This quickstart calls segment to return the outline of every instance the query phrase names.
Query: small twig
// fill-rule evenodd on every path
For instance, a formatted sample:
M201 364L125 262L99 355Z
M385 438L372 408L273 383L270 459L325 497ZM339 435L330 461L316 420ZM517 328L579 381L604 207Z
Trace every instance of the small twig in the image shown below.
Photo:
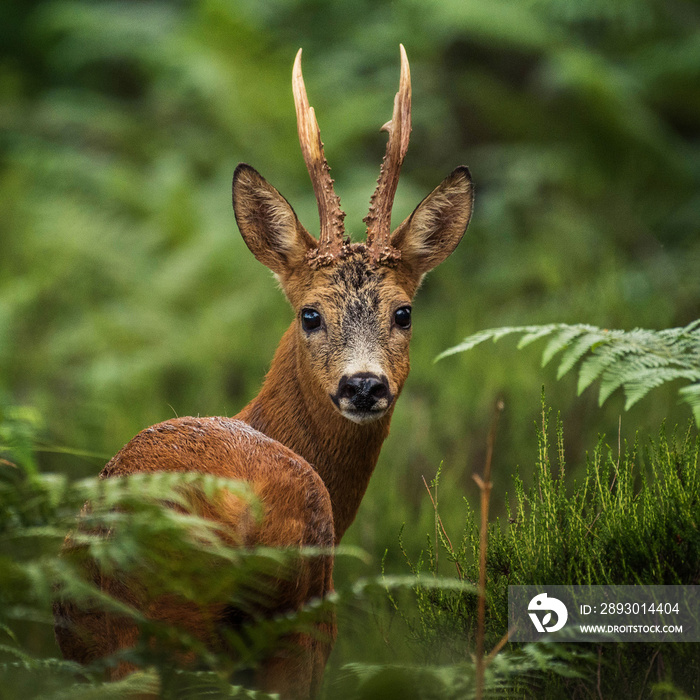
M450 553L454 555L454 548L441 520L437 510L437 504L433 497L429 487L424 476L421 477L430 499L436 515L436 568L437 566L437 526L438 524L450 548ZM459 579L463 581L463 573L455 555L455 561L454 561Z
M639 700L641 700L644 693L644 689L648 678L657 656L660 652L660 648L657 648L651 659L650 663L648 667L643 680L639 697Z
M664 663L664 658L663 654L659 654L659 661L657 665L657 673L658 681L661 682L665 674Z
M603 511L599 511L591 523L587 528L587 534L592 534L592 530L593 526L599 518Z
M499 417L504 407L503 400L499 398L496 402L487 444L487 450L483 475L473 474L473 478L479 487L481 495L480 502L481 517L480 534L479 576L477 620L476 655L476 681L475 696L476 700L482 700L484 687L484 674L486 666L484 656L486 575L486 554L488 535L488 515L490 496L492 485L490 478L493 453Z
M435 574L438 575L439 567L439 554L438 531L438 512L437 508L438 504L438 479L436 478L434 482L435 486L435 500L433 501L434 509L434 523L435 551Z
M489 653L486 658L484 662L484 671L492 663L498 653L503 648L517 628L517 625L512 626Z
M611 482L609 490L612 492L614 486L619 472L620 461L621 455L621 415L619 415L618 432L618 454L617 458L615 474Z

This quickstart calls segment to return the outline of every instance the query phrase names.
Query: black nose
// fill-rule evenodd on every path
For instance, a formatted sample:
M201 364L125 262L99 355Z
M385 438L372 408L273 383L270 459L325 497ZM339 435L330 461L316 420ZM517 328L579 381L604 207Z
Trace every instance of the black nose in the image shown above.
M343 399L349 400L354 408L359 411L367 411L372 410L380 399L389 399L390 395L388 381L385 376L380 377L370 373L358 373L350 376L344 376L339 384L336 403Z

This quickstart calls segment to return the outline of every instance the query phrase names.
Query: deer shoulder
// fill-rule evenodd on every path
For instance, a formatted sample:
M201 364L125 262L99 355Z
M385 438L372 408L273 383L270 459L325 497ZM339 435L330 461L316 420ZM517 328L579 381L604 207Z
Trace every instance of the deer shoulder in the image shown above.
M332 510L327 490L320 476L306 460L284 445L236 418L208 417L200 418L185 417L168 420L143 430L115 455L101 472L100 477L105 478L160 471L195 472L245 481L251 485L253 497L262 505L262 513L254 515L250 504L238 496L224 494L213 505L203 498L197 505L199 513L224 524L229 539L245 546L257 545L286 547L297 546L314 546L331 547L334 543Z

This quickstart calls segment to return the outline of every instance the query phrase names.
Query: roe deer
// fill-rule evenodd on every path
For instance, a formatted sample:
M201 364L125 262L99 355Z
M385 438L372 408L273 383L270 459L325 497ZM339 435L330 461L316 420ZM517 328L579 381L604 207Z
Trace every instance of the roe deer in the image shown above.
M302 76L300 49L293 68L293 88L301 147L318 203L321 230L318 241L308 233L285 198L249 165L240 164L233 175L233 207L242 238L257 259L274 272L296 315L284 334L259 394L234 418L175 418L146 429L133 438L103 469L101 478L164 470L207 473L248 481L263 505L265 516L259 525L242 522L240 501L233 495L209 509L208 516L245 546L304 547L330 548L338 544L355 517L387 434L394 407L409 372L409 342L411 335L411 301L425 274L452 254L468 226L474 196L468 168L459 166L391 233L391 209L411 130L411 91L408 59L401 45L401 76L391 121L381 128L390 134L376 189L371 199L365 243L352 243L344 237L343 213L333 187L314 111L309 105ZM257 686L289 698L306 698L316 693L336 634L334 618L317 623L319 635L296 634L291 649L274 653L258 671ZM89 613L66 601L56 603L57 638L65 657L84 663L134 645L140 633L133 622ZM276 581L276 612L298 609L333 590L331 554L305 559L293 579ZM214 644L195 610L170 609L166 602L143 611L147 617L176 622L207 644ZM131 601L128 584L106 584L93 568L92 576L114 595ZM135 669L123 662L111 674L116 679ZM221 608L219 624L234 624Z

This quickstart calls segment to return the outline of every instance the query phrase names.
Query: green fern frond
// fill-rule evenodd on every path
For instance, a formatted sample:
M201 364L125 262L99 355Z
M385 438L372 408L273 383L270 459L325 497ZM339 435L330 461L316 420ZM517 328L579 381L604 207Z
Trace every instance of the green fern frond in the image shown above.
M578 395L596 381L600 379L599 400L600 406L621 386L626 396L625 410L629 409L655 388L670 381L683 380L690 383L679 390L680 399L691 406L696 423L700 426L700 319L684 327L660 330L635 329L631 331L603 329L585 324L551 324L539 326L504 327L481 331L466 338L459 344L441 353L436 361L453 354L471 349L487 340L496 341L508 335L521 334L518 349L542 338L550 337L542 355L542 367L559 354L561 360L556 374L558 379L579 364Z
M696 423L700 426L700 383L696 383L680 389L679 393L682 399L690 405L694 415Z

